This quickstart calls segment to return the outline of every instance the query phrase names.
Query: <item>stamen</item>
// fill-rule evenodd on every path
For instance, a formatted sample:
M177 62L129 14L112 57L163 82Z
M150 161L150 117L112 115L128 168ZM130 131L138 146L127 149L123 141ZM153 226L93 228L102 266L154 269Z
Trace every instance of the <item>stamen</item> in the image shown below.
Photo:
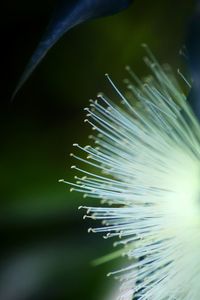
M83 198L90 197L101 201L102 207L79 206L79 209L85 209L84 219L100 220L103 224L96 228L89 228L87 232L101 233L104 239L115 239L114 247L122 247L110 258L124 256L128 261L128 266L107 274L116 276L121 281L121 299L133 298L133 294L140 300L163 300L167 299L186 300L198 300L200 293L199 281L200 277L199 256L200 241L199 196L200 142L200 126L186 99L176 79L168 65L161 66L145 43L144 46L147 55L144 59L152 74L140 80L128 65L126 69L131 77L125 81L129 93L123 94L118 88L107 73L106 77L122 102L117 105L102 93L97 95L98 101L90 99L90 106L85 108L86 116L85 122L89 124L97 133L89 136L93 145L80 146L77 142L73 146L87 158L71 153L71 157L92 168L93 172L74 166L70 167L83 174L75 177L75 184L62 179L58 180L71 186L71 191L83 193ZM178 73L189 89L192 85L178 69ZM101 261L107 261L106 257Z

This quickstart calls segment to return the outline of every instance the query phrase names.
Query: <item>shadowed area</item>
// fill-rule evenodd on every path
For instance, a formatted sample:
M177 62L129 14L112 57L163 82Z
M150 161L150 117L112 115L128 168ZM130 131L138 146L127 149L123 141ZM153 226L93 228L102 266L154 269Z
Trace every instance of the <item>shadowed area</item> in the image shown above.
M200 0L196 1L196 6L194 12L194 13L191 18L189 23L187 37L186 41L186 45L188 53L188 64L191 72L191 76L193 81L193 87L190 94L189 99L190 102L199 120L200 118L200 42L199 38L200 34Z

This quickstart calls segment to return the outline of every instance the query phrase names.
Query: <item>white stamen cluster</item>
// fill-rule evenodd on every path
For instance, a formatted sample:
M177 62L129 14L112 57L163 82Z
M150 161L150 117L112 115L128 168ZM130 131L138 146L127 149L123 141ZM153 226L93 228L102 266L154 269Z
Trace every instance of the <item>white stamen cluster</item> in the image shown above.
M87 154L87 159L72 155L78 159L96 169L94 173L76 167L72 167L85 175L81 177L76 177L77 183L70 183L73 189L93 198L98 198L102 200L102 207L87 207L87 217L103 220L103 227L90 229L88 231L104 233L106 238L119 237L114 246L123 245L123 253L131 258L129 266L109 274L117 274L122 283L120 299L159 300L200 300L200 178L200 126L173 74L168 66L161 67L147 47L148 56L144 59L153 74L141 81L130 68L126 68L130 75L130 80L126 80L128 91L126 97L119 91L107 75L109 81L121 99L121 104L117 105L102 94L98 95L98 100L92 101L87 109L87 121L98 134L90 137L96 145L83 147L74 145Z

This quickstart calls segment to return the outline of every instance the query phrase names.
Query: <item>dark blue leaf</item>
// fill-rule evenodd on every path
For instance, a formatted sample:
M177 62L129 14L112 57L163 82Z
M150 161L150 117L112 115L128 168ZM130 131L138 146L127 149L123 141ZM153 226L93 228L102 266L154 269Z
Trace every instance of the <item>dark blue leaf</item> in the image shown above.
M186 47L188 52L189 66L191 73L191 74L193 81L193 86L191 91L189 95L189 100L192 107L199 120L200 118L200 1L197 1L197 5L196 10L193 16L190 21L188 29L188 33L186 43Z
M45 34L39 44L29 62L23 74L13 95L13 98L18 91L47 53L54 44L69 30L75 26L88 20L117 13L118 12L128 7L132 0L61 0L59 4L55 10L54 15L47 29Z

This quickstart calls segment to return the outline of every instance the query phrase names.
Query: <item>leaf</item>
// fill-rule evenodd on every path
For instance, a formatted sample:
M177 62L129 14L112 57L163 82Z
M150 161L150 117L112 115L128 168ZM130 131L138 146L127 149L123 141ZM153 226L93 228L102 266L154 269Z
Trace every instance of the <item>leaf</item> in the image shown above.
M41 40L38 46L33 54L24 71L13 94L12 98L14 98L16 94L30 76L37 66L42 60L54 44L68 31L75 26L88 20L94 19L99 17L111 15L116 13L128 7L132 0L61 0L55 10L54 14L45 34Z

